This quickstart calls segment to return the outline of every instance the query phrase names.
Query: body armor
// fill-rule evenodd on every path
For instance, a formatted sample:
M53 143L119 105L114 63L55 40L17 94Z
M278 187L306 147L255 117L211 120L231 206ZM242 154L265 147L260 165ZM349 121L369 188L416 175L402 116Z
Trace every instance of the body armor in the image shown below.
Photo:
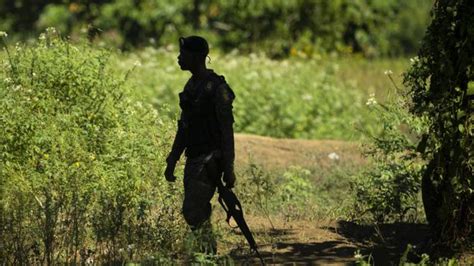
M180 106L182 110L180 119L178 122L178 129L170 156L173 160L177 161L184 150L187 158L194 158L201 155L216 151L221 155L222 167L222 171L233 167L234 155L234 147L233 130L232 125L234 121L232 113L232 103L235 97L234 93L227 84L223 76L220 76L211 71L209 75L203 80L196 84L189 80L184 89L179 95L180 102Z

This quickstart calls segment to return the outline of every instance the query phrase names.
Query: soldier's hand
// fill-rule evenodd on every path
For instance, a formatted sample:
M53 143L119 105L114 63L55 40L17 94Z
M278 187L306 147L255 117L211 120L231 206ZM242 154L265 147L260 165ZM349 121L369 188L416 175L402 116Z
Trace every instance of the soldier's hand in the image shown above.
M174 172L176 163L168 162L164 173L165 177L168 182L174 182L176 179L175 175L174 177Z
M224 172L223 181L225 182L225 186L228 188L233 188L236 180L235 174L233 170L228 171Z

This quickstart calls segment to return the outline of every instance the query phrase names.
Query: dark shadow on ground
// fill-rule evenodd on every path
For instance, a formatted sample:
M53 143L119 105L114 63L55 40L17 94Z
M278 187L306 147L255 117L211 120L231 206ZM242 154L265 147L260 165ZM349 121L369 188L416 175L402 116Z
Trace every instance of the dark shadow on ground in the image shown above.
M273 245L274 252L265 251L260 253L266 264L285 264L292 263L288 265L323 265L333 263L345 264L350 265L353 256L356 248L345 245L345 243L340 241L325 241L327 242L299 243L277 243ZM258 265L258 261L255 255L243 254L239 254L238 250L233 250L230 255L239 265ZM269 246L261 246L260 249L273 249Z
M362 255L371 255L375 265L398 265L401 257L409 244L414 246L413 251L408 253L408 259L415 262L419 259L418 255L428 250L425 250L426 242L429 238L429 228L427 224L400 223L373 225L361 225L351 222L339 221L336 227L325 228L342 236L350 242L355 244L360 247Z
M291 238L291 230L276 230L273 232L254 232L257 234L272 234L285 237L272 245L260 245L261 254L267 264L288 265L324 265L328 264L347 265L352 265L354 262L354 253L358 250L364 255L371 255L375 265L398 265L401 256L406 249L408 244L414 245L416 248L409 254L408 259L413 262L417 262L418 256L415 254L420 254L424 252L423 247L429 236L429 227L425 224L399 223L375 225L361 225L351 222L339 221L336 226L323 228L340 236L340 239L317 242L301 243L295 243L296 239ZM259 265L255 255L250 255L248 249L239 248L231 251L230 256L236 261L238 265Z

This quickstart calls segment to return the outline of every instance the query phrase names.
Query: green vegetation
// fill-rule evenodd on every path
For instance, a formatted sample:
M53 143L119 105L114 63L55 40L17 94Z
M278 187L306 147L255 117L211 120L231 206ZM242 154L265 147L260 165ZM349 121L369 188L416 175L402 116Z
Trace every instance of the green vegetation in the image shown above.
M208 67L225 76L237 96L234 106L235 131L280 138L331 139L345 144L349 141L363 144L364 160L353 162L330 158L326 152L314 155L307 169L297 164L286 168L271 169L252 161L238 169L238 184L235 189L249 217L271 223L321 222L323 226L340 221L357 222L361 232L373 225L376 234L356 244L358 248L378 237L386 245L380 229L384 225L429 224L434 234L429 247L462 251L472 247L473 240L473 83L474 11L469 1L435 0L434 16L417 58L405 58L414 52L429 20L430 0L404 1L361 0L353 1L292 0L234 1L206 0L184 1L121 0L117 1L0 1L0 42L1 46L0 96L0 264L127 263L162 264L196 262L204 264L232 264L232 254L209 255L193 252L194 240L181 216L182 184L167 183L162 174L179 113L177 96L190 75L178 68L176 40L179 35L200 34L208 38L212 46ZM436 248L428 255L409 245L400 258L400 265L455 265L462 260L440 258ZM215 224L216 238L225 247L242 247L243 239L220 224ZM284 238L264 230L256 234L259 242L271 245ZM372 257L358 252L354 258L359 265L372 265ZM217 207L212 219L222 219L225 213ZM417 256L416 264L409 264L413 253ZM177 176L182 175L183 165L179 163ZM38 39L30 37L45 29Z
M358 129L371 132L376 128L374 117L366 107L366 103L369 93L356 87L357 82L351 79L341 80L339 76L339 64L321 59L317 60L296 59L279 61L269 59L261 55L240 56L231 54L223 56L219 54L212 56L209 66L217 72L225 75L228 82L237 95L235 106L236 131L276 137L318 139L359 139L364 137ZM129 77L137 89L137 93L141 99L158 107L167 104L173 117L178 113L177 95L189 75L182 72L176 64L177 50L157 50L150 48L138 53L118 56L116 66L123 71L136 63L141 66ZM386 78L376 64L371 70L373 75ZM368 89L375 93L375 88Z
M91 40L97 35L108 43L126 49L149 44L156 45L174 43L180 35L187 35L198 32L208 38L214 44L228 51L236 48L243 51L264 51L272 57L285 57L297 53L302 53L309 57L320 53L334 52L343 54L350 53L360 53L368 57L384 55L403 55L415 53L419 47L419 40L425 30L430 18L429 14L432 4L432 0L414 0L408 1L386 0L264 0L254 1L200 0L139 0L93 1L73 0L67 1L57 0L51 1L1 0L0 5L0 29L9 32L14 32L19 37L27 37L38 33L51 26L58 28L63 34L74 36L83 31L87 31Z
M102 261L154 261L172 258L164 255L179 256L184 252L186 243L185 225L179 213L182 194L178 187L167 185L162 177L164 154L169 148L174 126L170 117L176 117L176 108L151 108L172 104L177 91L171 85L181 86L186 77L173 66L167 70L159 65L165 60L174 61L172 53L146 61L143 56L140 64L132 64L136 59L149 53L166 53L152 49L142 53L126 55L116 55L107 51L79 44L74 45L59 39L54 30L49 29L34 46L6 46L1 77L2 110L9 110L2 114L1 167L2 258L5 263L42 261L46 263L84 261L89 256ZM346 191L350 173L356 169L341 169L324 173L317 169L310 171L297 167L278 173L265 172L258 167L252 167L242 173L237 191L250 214L265 213L271 216L282 216L288 220L344 217L344 212L340 207L340 191ZM235 64L248 65L252 59L276 70L289 62L279 62L259 57L253 58L237 57ZM327 83L336 82L334 69L321 68L320 80ZM150 89L160 77L178 80L162 81L170 89L156 92ZM299 73L309 79L310 71L303 71L305 63L315 67L316 63L294 59L302 71L292 73L296 78ZM153 72L152 64L169 74L147 79L143 78ZM354 88L351 95L359 95L361 103L357 107L362 112L365 105L362 92ZM312 182L314 173L325 175L320 187ZM146 87L140 85L147 80L151 83ZM266 98L259 90L256 97ZM277 126L274 132L284 132ZM254 202L254 195L259 195L259 200ZM351 119L349 114L340 120ZM248 85L258 78L253 76ZM287 88L288 97L294 97ZM337 85L325 85L335 89Z
M88 258L88 250L94 250L95 258L107 261L130 259L160 252L169 253L179 241L184 228L180 222L179 205L180 193L167 187L160 175L164 168L164 155L172 129L168 120L149 106L130 100L130 90L124 83L124 78L110 73L107 52L82 46L76 46L60 40L51 29L32 47L19 46L8 52L9 56L3 59L0 86L1 125L0 148L0 252L1 264L33 264L39 262L49 264L63 262L77 263L80 257L82 261Z
M407 99L400 95L394 95L394 99L384 104L378 104L374 100L370 107L379 119L379 124L382 128L381 132L371 137L365 147L365 154L372 160L368 167L357 176L353 185L357 198L355 202L355 217L362 220L379 223L411 221L409 222L425 222L420 195L422 172L424 164L423 160L417 160L417 143L421 134L426 132L428 127L426 119L415 117L409 114L406 107Z

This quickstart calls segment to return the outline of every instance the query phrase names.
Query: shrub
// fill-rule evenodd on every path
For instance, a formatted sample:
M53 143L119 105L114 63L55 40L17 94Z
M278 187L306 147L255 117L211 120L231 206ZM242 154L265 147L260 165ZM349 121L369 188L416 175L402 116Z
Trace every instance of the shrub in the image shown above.
M92 49L84 45L72 45L58 36L52 28L42 35L39 42L31 47L17 46L13 51L7 46L8 57L2 61L0 88L0 129L0 264L67 263L76 263L94 260L98 262L142 258L161 250L168 251L174 250L183 227L176 203L180 201L180 193L165 185L162 176L164 157L163 151L168 149L168 142L171 132L170 122L148 105L130 100L130 90L124 78L113 74L108 63L108 51Z
M356 219L374 221L379 223L401 221L424 221L423 217L420 217L421 201L420 194L422 170L425 162L419 158L416 145L419 135L427 131L427 124L426 119L412 116L408 111L406 104L406 97L398 96L396 100L379 105L374 99L369 99L367 103L369 107L377 116L382 129L380 133L372 135L365 147L365 153L371 160L367 168L358 175L351 186L356 195L355 206L353 215Z

